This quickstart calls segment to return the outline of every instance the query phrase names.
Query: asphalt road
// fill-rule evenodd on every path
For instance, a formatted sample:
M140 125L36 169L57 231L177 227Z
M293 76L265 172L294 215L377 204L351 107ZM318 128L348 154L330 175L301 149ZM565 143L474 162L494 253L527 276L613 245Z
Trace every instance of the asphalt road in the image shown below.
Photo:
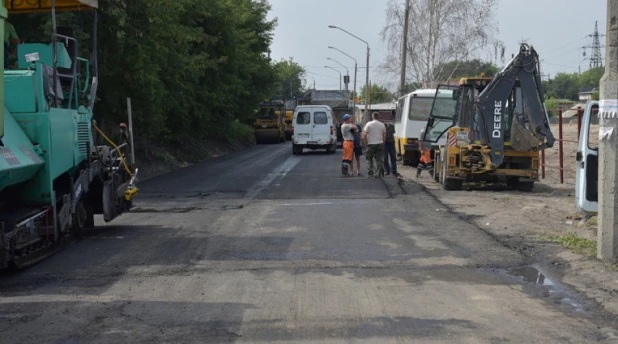
M598 306L559 282L560 277L531 264L517 253L500 245L482 230L465 221L465 217L450 212L417 184L389 177L378 179L340 177L340 150L334 155L318 152L292 156L290 143L259 146L180 170L140 183L140 196L134 211L86 233L84 238L58 254L26 270L0 276L0 343L251 343L258 342L349 343L565 343L616 342L618 331Z

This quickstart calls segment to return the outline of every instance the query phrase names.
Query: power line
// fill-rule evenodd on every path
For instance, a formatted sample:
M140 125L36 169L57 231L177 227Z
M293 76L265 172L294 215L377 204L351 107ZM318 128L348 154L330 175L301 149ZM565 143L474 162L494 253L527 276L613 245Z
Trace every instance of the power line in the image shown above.
M340 79L340 77L336 77L322 74L311 72L305 72L308 74L317 75L328 78L335 79Z
M543 60L543 64L546 64L559 67L568 68L572 69L577 70L580 68L571 66L556 64L544 61Z

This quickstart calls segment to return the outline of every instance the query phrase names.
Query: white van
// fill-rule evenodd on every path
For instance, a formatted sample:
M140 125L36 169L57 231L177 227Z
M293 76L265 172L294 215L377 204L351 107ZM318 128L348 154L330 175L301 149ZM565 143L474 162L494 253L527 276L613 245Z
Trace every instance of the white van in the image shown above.
M304 148L313 149L325 149L329 153L335 153L337 146L337 135L335 131L336 125L332 108L326 105L302 105L295 108L293 119L292 128L293 154L302 154Z
M576 203L578 211L588 214L596 214L598 211L598 168L599 164L598 159L598 130L596 125L592 125L592 120L599 108L599 101L588 101L582 119L578 150L576 157L576 182L575 193Z

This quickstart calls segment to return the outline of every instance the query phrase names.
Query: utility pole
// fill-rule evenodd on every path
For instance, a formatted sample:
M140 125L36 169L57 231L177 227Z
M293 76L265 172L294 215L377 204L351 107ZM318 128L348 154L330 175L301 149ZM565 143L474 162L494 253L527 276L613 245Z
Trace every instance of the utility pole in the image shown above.
M406 69L407 43L408 29L409 7L409 0L406 0L405 6L404 23L403 31L402 54L401 68L400 91L400 96L403 96L405 92L405 81Z
M599 198L597 257L605 262L614 262L618 256L618 208L617 204L618 198L618 96L618 0L607 0L607 23L605 67L605 72L600 81L599 132L599 149L598 192Z

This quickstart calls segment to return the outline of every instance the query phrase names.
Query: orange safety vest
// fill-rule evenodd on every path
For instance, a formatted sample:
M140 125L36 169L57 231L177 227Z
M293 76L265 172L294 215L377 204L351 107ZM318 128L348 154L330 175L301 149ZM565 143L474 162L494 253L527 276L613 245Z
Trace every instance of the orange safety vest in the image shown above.
M421 142L420 149L421 155L420 160L421 162L426 164L432 162L430 150L423 149L422 143Z

